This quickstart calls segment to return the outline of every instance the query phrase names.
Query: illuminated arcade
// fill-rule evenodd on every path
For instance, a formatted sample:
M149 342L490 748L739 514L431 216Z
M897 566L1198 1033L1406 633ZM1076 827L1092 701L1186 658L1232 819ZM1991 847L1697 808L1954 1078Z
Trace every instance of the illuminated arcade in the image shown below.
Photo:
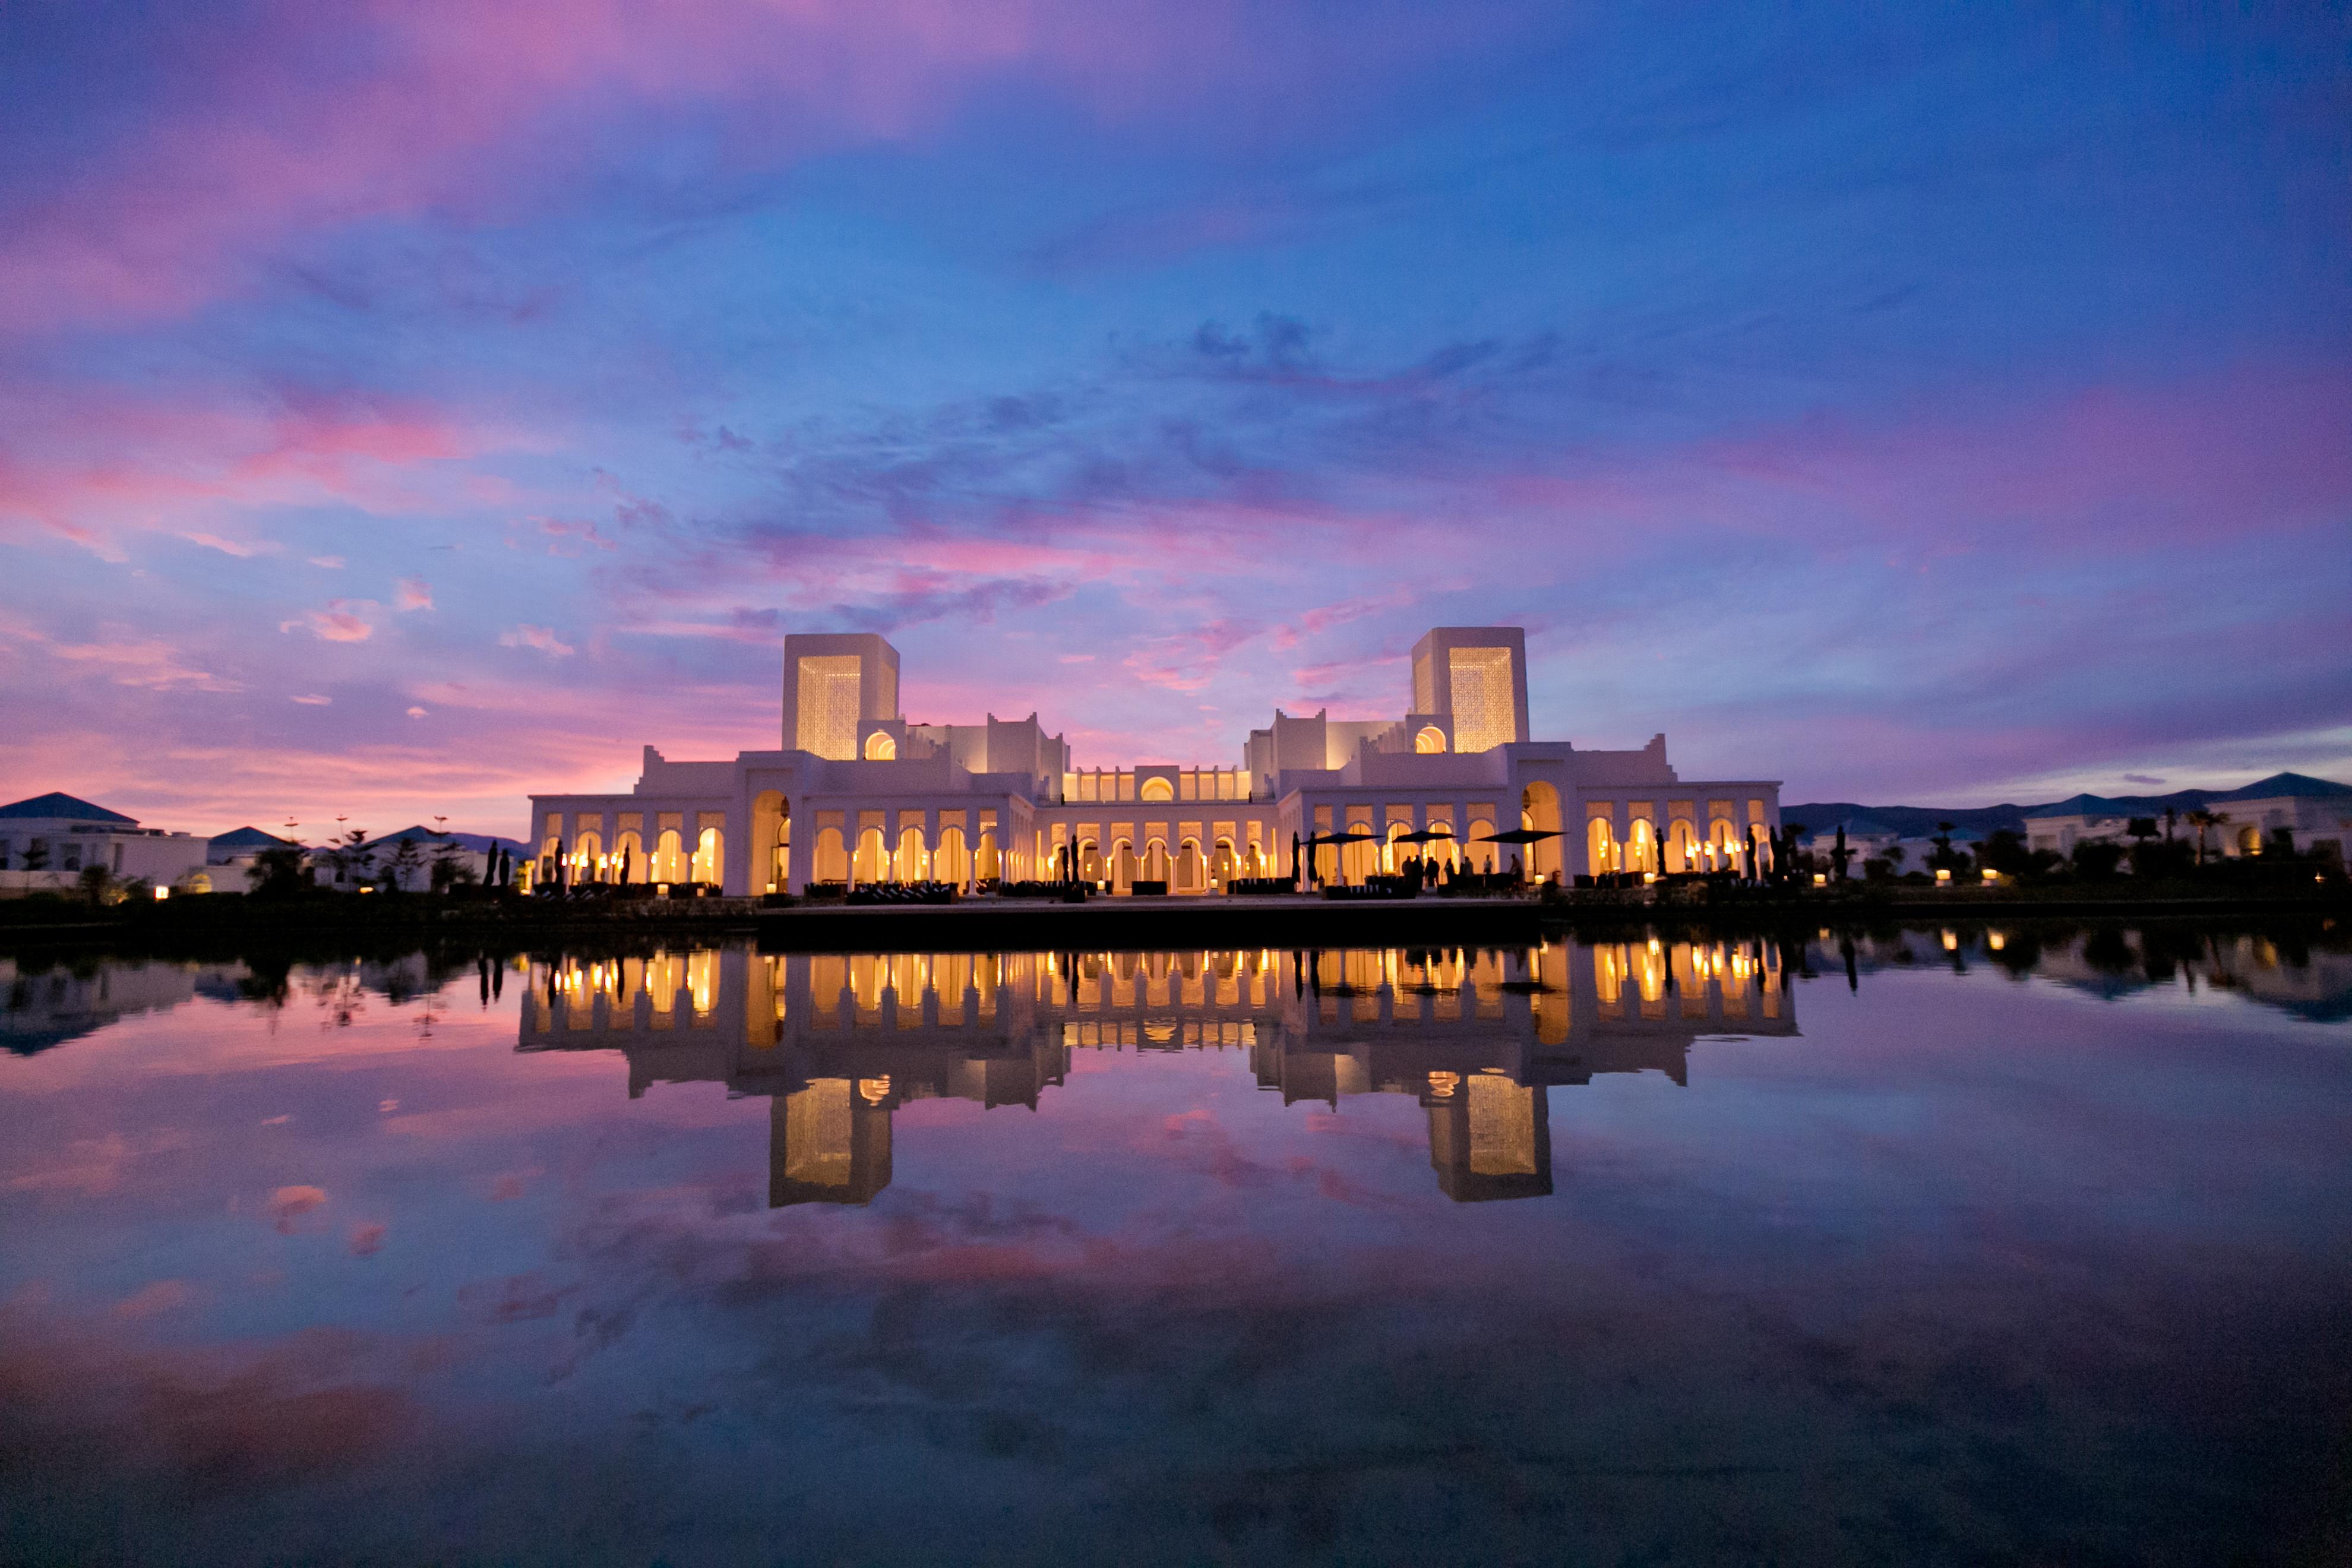
M877 634L794 635L786 639L779 748L720 761L671 761L648 745L637 785L627 795L530 796L537 880L698 885L736 896L805 892L810 886L935 881L977 889L1005 881L1085 880L1112 893L1212 894L1240 880L1294 878L1355 885L1415 855L1462 868L1504 870L1517 858L1528 879L1767 870L1780 822L1776 781L1684 781L1668 763L1663 733L1638 750L1596 751L1530 738L1524 632L1517 627L1437 627L1413 647L1410 710L1392 721L1349 721L1276 711L1268 727L1250 731L1237 764L1076 767L1064 736L1047 733L1036 715L969 724L909 723L899 709L899 653ZM1481 841L1515 832L1544 836L1522 846Z

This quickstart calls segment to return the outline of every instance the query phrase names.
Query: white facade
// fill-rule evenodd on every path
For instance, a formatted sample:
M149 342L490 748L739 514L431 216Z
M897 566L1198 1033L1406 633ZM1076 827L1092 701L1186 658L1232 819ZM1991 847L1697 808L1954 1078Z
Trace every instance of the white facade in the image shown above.
M1452 836L1419 847L1422 854L1504 871L1518 859L1531 879L1615 872L1750 871L1768 864L1780 823L1777 780L1683 781L1669 764L1663 734L1637 751L1594 752L1528 738L1524 634L1517 627L1438 627L1415 645L1410 710L1396 721L1349 722L1282 713L1246 739L1238 765L1073 768L1068 744L1030 717L970 725L910 725L898 710L898 653L877 635L787 637L780 750L740 752L732 761L672 761L646 746L639 782L628 795L530 796L536 879L715 885L732 896L802 890L814 882L1047 880L1069 865L1076 877L1124 892L1141 880L1180 894L1218 892L1238 878L1290 878L1296 838L1362 831L1366 841L1317 849L1322 880L1358 882L1413 853L1397 836L1439 828ZM1525 828L1558 835L1524 847L1476 842L1486 835Z
M206 873L208 841L193 835L142 826L136 820L69 795L55 793L0 806L0 896L19 896L27 892L76 890L87 868L97 865L119 880L138 880L184 892L212 891L211 879Z
M2209 808L2226 819L2217 826L2206 829L2207 852L2231 858L2261 855L2269 849L2278 830L2288 831L2294 849L2331 853L2339 863L2352 861L2352 796L2283 796L2279 797L2211 802ZM2178 830L2193 843L2198 830L2190 825Z
M2097 842L2126 845L2131 842L2128 835L2129 816L2105 814L2067 814L2046 816L2031 816L2025 818L2027 846L2031 850L2053 852L2069 858L2078 843Z
M2219 825L2200 828L2181 811L2170 825L2176 840L2195 847L2201 837L2206 856L2238 858L2268 853L2277 832L2284 829L2296 851L2316 850L2341 862L2352 858L2352 791L2345 794L2290 795L2259 798L2215 798L2206 807L2222 818ZM2077 843L2091 841L2129 844L2129 815L2093 812L2032 816L2026 818L2029 847L2070 855ZM2161 814L2141 814L2143 817L2164 828ZM2305 779L2301 784L2314 789L2331 787Z

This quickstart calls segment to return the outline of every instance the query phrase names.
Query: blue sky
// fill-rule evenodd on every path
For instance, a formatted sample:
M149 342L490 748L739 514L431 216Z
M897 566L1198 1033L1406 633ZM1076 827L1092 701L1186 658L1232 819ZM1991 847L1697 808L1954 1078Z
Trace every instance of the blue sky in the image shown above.
M0 26L0 696L6 789L67 788L172 826L425 818L511 831L529 790L624 786L646 742L680 757L774 743L779 643L787 630L879 629L903 649L910 718L1038 712L1089 763L1230 759L1275 705L1361 718L1402 709L1404 650L1431 624L1525 624L1538 733L1619 747L1664 731L1686 770L1785 779L1788 797L1979 802L2247 780L2283 766L2352 777L2352 22L2315 7L2202 16L1930 8L963 6L895 0L872 5L552 5L8 7Z

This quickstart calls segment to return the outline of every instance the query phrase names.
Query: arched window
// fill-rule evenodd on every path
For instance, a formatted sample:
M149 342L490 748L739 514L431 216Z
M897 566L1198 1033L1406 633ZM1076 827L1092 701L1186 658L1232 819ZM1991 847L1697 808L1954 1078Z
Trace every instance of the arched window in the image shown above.
M887 732L877 731L868 735L865 743L865 756L866 760L887 761L895 760L897 752L895 739Z
M691 879L697 882L717 884L722 879L723 844L720 830L717 828L705 828L700 833L693 863Z
M1446 738L1443 731L1434 725L1423 727L1417 733L1414 742L1415 753L1426 754L1442 753L1448 751Z
M1163 776L1153 776L1143 780L1139 787L1138 799L1143 802L1166 802L1173 800L1175 794L1172 781Z

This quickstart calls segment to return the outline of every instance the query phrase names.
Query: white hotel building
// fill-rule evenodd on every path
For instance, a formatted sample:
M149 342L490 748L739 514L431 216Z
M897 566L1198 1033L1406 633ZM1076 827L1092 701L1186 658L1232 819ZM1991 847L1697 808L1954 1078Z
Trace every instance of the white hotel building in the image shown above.
M1357 882L1414 852L1503 870L1517 857L1532 879L1618 872L1753 869L1780 827L1777 781L1684 781L1668 763L1663 734L1637 751L1592 751L1529 738L1524 633L1517 627L1440 627L1414 646L1411 710L1396 720L1357 722L1276 713L1270 727L1250 732L1239 766L1141 765L1076 769L1067 742L1030 717L966 725L910 724L899 710L899 653L876 634L797 635L786 637L780 746L719 761L670 761L648 745L637 785L627 795L530 796L535 879L638 881L714 884L730 896L803 891L811 882L1051 880L1067 851L1077 877L1123 893L1141 880L1180 894L1216 893L1236 878L1289 878L1295 839L1360 832L1361 841L1314 849L1323 880ZM1516 828L1558 835L1522 847L1477 841ZM1451 835L1424 846L1394 844L1399 836L1433 829Z

